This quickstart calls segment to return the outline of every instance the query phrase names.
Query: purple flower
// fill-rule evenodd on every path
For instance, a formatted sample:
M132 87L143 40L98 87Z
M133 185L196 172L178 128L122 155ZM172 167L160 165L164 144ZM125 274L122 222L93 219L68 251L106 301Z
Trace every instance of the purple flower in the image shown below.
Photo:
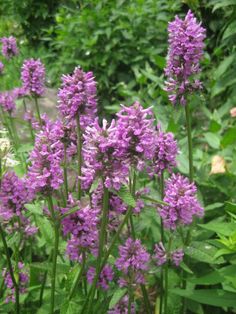
M62 158L63 151L55 145L57 139L55 136L55 124L50 121L48 121L41 131L36 135L35 146L33 150L30 155L31 166L29 167L27 176L29 185L35 192L39 192L45 195L51 194L53 190L57 190L63 182L63 177L62 170L60 165Z
M141 105L137 101L130 107L121 106L123 107L118 114L117 127L116 134L119 146L119 150L117 151L117 155L125 160L126 158L130 165L138 169L139 171L143 169L147 160L152 160L154 154L155 136L155 131L153 125L153 114L151 108L143 109Z
M4 69L4 65L0 60L0 75L3 74Z
M204 45L203 41L205 38L205 29L201 27L201 23L198 23L192 12L189 10L183 21L176 15L174 22L169 23L168 31L169 33L169 47L167 59L167 65L165 71L167 77L166 90L168 92L170 101L174 104L179 103L185 106L186 102L186 95L196 90L201 88L201 84L199 80L191 78L192 76L200 72L200 67L199 62L202 58Z
M166 181L164 201L170 205L162 207L159 211L160 215L163 220L165 227L169 229L175 230L178 224L182 225L192 224L193 216L197 216L199 217L203 216L203 209L197 199L196 195L197 189L194 183L190 183L188 179L179 174L172 174L171 178Z
M16 99L22 98L26 96L27 94L28 96L27 92L24 87L17 87L13 89L12 92L13 97Z
M9 36L11 37L5 37L1 38L2 46L2 53L5 58L10 59L17 55L18 55L19 52L17 47L16 40L13 36Z
M2 92L4 93L0 93L0 104L5 112L8 112L9 114L13 114L12 113L15 109L16 108L15 99L12 93L10 92Z
M31 224L29 219L25 217L26 207L25 209L25 204L32 200L33 195L31 190L27 189L25 180L19 178L12 172L8 172L4 174L2 179L0 195L0 218L3 222L6 231L12 234L16 232L20 231L26 236L31 236L35 234L38 229Z
M128 305L129 299L127 295L125 295L115 306L114 308L108 311L108 314L128 314ZM131 314L135 314L135 305L133 302L131 305Z
M150 255L142 245L140 240L134 240L129 237L124 245L119 246L119 257L116 261L115 265L122 273L122 277L119 281L120 286L127 286L128 282L131 280L130 275L133 279L132 285L134 283L140 284L145 283L144 272L148 270L148 264Z
M9 272L8 272L6 268L4 268L2 272L2 275L4 279L4 282L8 291L7 296L5 300L6 303L13 302L14 304L15 300L15 289L13 284L12 279ZM26 293L26 287L28 283L29 279L29 277L27 273L23 271L24 265L22 262L19 262L18 265L18 279L19 291L21 294Z
M168 261L172 262L175 266L179 266L183 259L184 253L182 249L178 249L169 253L167 252L162 242L155 244L155 245L153 258L157 265L158 266L160 266L164 264Z
M37 60L33 59L29 59L24 61L21 72L21 78L23 85L24 90L33 96L38 97L42 96L44 92L45 88L45 68L41 61L39 59Z
M85 189L89 188L95 179L99 178L103 179L104 183L107 188L113 188L117 190L119 189L121 185L127 182L127 180L129 169L125 162L121 159L116 157L116 152L118 145L116 135L116 130L115 121L113 120L108 128L107 122L104 118L102 127L99 126L98 119L95 120L92 126L88 126L85 130L84 136L83 155L84 163L82 169L82 184Z
M160 266L166 263L167 259L167 254L164 246L162 242L161 242L157 244L155 244L154 252L154 256L153 257L156 262L157 265Z
M101 289L108 290L109 288L109 283L112 282L114 274L111 266L107 265L105 265L100 274L97 286L103 288ZM94 267L90 267L88 270L87 275L87 279L90 284L92 284L96 272Z
M153 168L154 173L160 176L164 170L169 170L167 171L171 172L172 168L176 166L176 158L178 151L177 142L174 138L173 133L169 132L166 133L162 132L160 128L158 128L157 134L155 142L155 152L153 160Z
M69 215L62 220L62 228L64 236L71 236L67 243L67 253L71 260L80 261L82 251L87 250L91 250L94 254L97 248L98 234L99 212L101 211L98 209L92 208L88 205L84 206L78 201L74 200L70 194L69 196L68 203L66 208L61 209L62 214L67 213L70 209L78 207L78 211L74 213Z
M183 259L184 253L182 249L178 249L176 250L171 253L171 257L172 261L173 262L175 266L179 266Z
M65 117L68 121L77 119L75 118L79 116L80 124L83 129L92 123L96 115L97 110L96 87L96 82L92 72L84 72L80 67L76 67L72 75L62 75L62 85L60 89L58 95L59 98L58 107L63 117Z

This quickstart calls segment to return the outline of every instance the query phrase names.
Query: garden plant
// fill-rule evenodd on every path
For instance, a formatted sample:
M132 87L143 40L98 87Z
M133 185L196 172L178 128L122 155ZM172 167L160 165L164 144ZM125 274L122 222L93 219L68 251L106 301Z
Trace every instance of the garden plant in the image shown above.
M0 313L77 314L103 313L114 314L154 313L159 314L192 313L201 314L236 313L236 205L235 201L236 179L235 160L232 147L236 139L235 110L231 103L212 113L210 108L203 108L199 103L204 102L206 74L202 73L201 63L207 62L204 56L207 39L206 29L192 11L188 10L185 15L176 16L168 23L168 47L165 58L157 59L164 78L161 92L168 101L168 111L161 110L162 103L150 106L132 93L133 102L111 106L105 100L105 111L99 107L105 96L106 83L102 77L102 93L99 93L99 77L94 75L92 67L88 72L78 64L70 73L62 75L52 115L46 114L41 106L47 87L46 68L41 59L25 55L14 35L1 38L2 54L0 64L0 116L1 120L0 143ZM211 162L211 170L206 173L201 161L207 158L206 144L212 149L221 147L226 155L215 154ZM8 68L11 68L11 75L19 76L20 85L7 89L9 83ZM228 56L218 69L218 75L229 69L232 57ZM195 126L196 113L198 120L204 124L210 119L210 132ZM209 191L217 188L218 192L211 197ZM226 112L230 117L230 124L224 120ZM215 96L222 92L215 88ZM228 174L229 182L224 178Z

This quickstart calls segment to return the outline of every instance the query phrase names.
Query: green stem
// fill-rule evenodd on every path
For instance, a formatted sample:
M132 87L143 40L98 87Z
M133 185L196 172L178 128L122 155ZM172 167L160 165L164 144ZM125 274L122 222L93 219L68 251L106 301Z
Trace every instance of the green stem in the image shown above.
M168 278L169 262L170 261L167 261L165 267L165 275L164 273L165 280L165 287L164 304L164 314L169 314L168 311L168 285L169 287ZM167 254L169 260L169 258L171 250L172 239L172 235L170 235L168 245Z
M132 281L131 278L129 284L128 289L128 293L129 297L128 304L128 314L131 314L131 311L133 299L133 290L132 285Z
M64 174L64 182L65 188L66 202L68 199L68 185L67 170L67 158L66 145L64 142L64 162L63 166Z
M51 292L50 309L50 313L52 314L54 313L55 297L55 289L56 277L57 263L57 259L59 243L59 236L60 224L55 215L53 204L51 196L48 197L48 202L49 210L51 214L54 226L54 244L53 257L52 266L51 285Z
M85 267L86 261L85 251L84 253L83 251L82 256L82 263L80 271L72 288L69 295L69 299L70 301L73 297L79 283L83 275Z
M116 233L115 234L112 239L110 246L104 256L100 270L100 272L101 272L105 265L118 239L120 234L124 227L127 223L131 214L132 214L132 209L133 208L129 207L126 213L122 223L119 226ZM83 314L86 308L91 295L91 288L90 290L85 301L81 314ZM97 284L97 281L99 277L97 277L95 281L95 284Z
M163 267L161 267L160 280L160 303L159 310L160 314L162 314L163 308L163 303L164 285L164 280L163 271ZM160 183L160 190L161 198L163 201L164 197L164 171L161 172ZM161 230L161 242L164 243L164 230L163 221L161 217L160 216Z
M91 313L92 305L96 289L96 285L99 278L100 273L102 269L101 267L104 247L106 236L107 219L109 203L109 193L108 189L104 186L103 191L103 201L102 216L101 227L99 235L99 246L98 257L96 267L96 274L93 281L91 288L91 295L88 306L88 312L86 313Z
M81 178L80 180L81 175L82 157L82 136L80 124L80 119L78 115L76 120L77 122L77 141L78 159L78 198L80 201L81 197Z
M36 110L40 126L41 128L42 126L42 121L41 117L40 112L38 101L38 99L36 95L34 98L35 102Z
M43 299L44 291L47 279L48 271L45 271L43 277L42 283L40 291L39 302L39 303L40 308L43 302Z
M15 291L15 310L16 314L19 314L20 312L19 294L19 287L14 275L14 273L12 265L9 251L5 236L1 224L0 225L0 233L3 244L3 245L7 260L8 268L11 278Z
M192 139L191 122L191 115L189 106L188 103L185 107L186 120L187 132L188 144L188 148L189 166L189 176L190 182L193 182L193 177L194 173L193 166L193 156Z

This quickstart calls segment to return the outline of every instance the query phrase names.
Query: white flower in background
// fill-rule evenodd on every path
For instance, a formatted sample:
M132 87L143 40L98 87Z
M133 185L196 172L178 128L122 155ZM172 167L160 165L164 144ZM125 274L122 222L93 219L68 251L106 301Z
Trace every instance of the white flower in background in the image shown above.
M14 167L20 163L16 160L15 161L14 155L11 150L11 144L8 138L7 137L7 132L4 130L0 130L0 155L2 171L2 175L6 170L7 168L11 168Z

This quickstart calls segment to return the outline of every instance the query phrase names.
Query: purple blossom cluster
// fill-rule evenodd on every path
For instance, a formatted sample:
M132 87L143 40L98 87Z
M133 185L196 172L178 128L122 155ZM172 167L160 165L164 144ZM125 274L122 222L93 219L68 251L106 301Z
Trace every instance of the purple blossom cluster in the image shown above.
M2 46L2 52L3 56L7 59L10 59L17 55L18 55L19 51L18 50L16 41L15 37L11 36L9 37L5 37L1 38Z
M28 172L27 177L28 185L33 189L35 193L39 192L45 195L49 195L53 190L57 190L63 182L63 176L61 166L62 152L60 148L59 150L56 144L56 139L54 135L55 129L55 124L48 120L45 125L41 131L36 134L35 145L30 155L31 166L28 168Z
M15 300L15 290L12 279L9 272L8 272L6 268L4 268L2 272L2 277L3 275L5 285L8 290L7 295L5 301L6 303L13 302L14 304ZM24 266L25 265L21 262L19 262L18 265L18 279L19 291L21 294L26 293L27 290L26 289L29 279L29 278L28 274L24 271L23 272Z
M102 288L104 290L108 290L109 288L109 283L112 282L114 275L114 273L111 266L109 265L105 265L102 270L100 274L97 286ZM88 270L87 275L87 279L90 284L92 284L93 281L96 273L96 271L94 267L90 267Z
M83 155L84 163L82 169L82 184L84 189L88 189L95 180L99 178L102 178L106 187L111 188L118 190L122 184L126 183L129 171L129 167L121 158L117 158L118 150L118 146L116 134L116 127L114 119L111 123L109 127L107 122L104 118L103 123L101 128L98 122L98 119L94 119L96 120L92 126L88 126L85 130L84 136Z
M23 87L26 92L27 93L35 97L40 97L43 95L45 88L45 68L41 61L39 59L37 60L33 59L29 59L24 61L21 72L21 78Z
M67 243L67 253L70 259L76 261L80 261L82 252L89 251L96 254L98 237L99 210L90 207L89 205L83 206L79 201L75 201L71 195L69 195L68 203L66 208L61 208L61 213L63 214L67 213L70 209L78 207L78 211L74 213L69 215L62 220L62 228L64 236L70 236L70 237Z
M108 314L128 314L128 307L129 299L127 295L125 295L115 306L115 307L108 311ZM130 314L135 314L135 305L133 302L131 305L131 309Z
M80 67L76 67L72 75L62 75L62 85L59 90L58 97L59 98L58 107L62 115L67 121L76 120L78 117L80 121L80 125L83 129L92 123L96 115L97 111L96 86L96 82L92 72L84 72Z
M33 195L31 190L27 189L25 180L18 178L14 172L6 172L3 177L1 182L0 199L0 218L6 226L6 231L13 234L16 231L21 231L27 236L32 236L37 232L37 228L31 225L29 219L25 217L26 207L25 209L25 204L32 200Z
M173 251L169 253L167 253L165 248L162 242L159 242L161 243L155 244L154 250L154 254L153 258L158 266L160 266L164 264L168 261L172 262L175 266L179 266L183 259L184 253L182 249L178 249Z
M130 284L130 280L134 280L131 284L137 283L135 284L141 284L145 283L144 272L148 270L148 266L150 255L142 245L140 240L135 240L128 238L124 245L119 245L119 256L115 263L117 269L121 271L122 275L119 281L120 286L126 286Z
M8 112L10 114L12 114L15 110L16 106L15 102L15 98L11 92L3 92L1 93L0 94L0 106L2 106L3 111Z
M159 176L163 173L164 170L171 172L172 170L176 165L176 157L178 153L178 149L177 142L174 138L174 137L173 133L169 132L165 132L167 133L161 131L160 127L158 127L157 134L155 142L155 151L153 161L153 172Z
M169 229L175 230L178 225L186 225L191 224L193 220L193 216L197 216L199 217L203 216L203 209L197 199L196 195L197 189L194 183L190 183L189 179L179 174L173 174L166 182L165 190L165 194L164 201L169 204L162 207L159 211L160 215L163 220L164 226Z
M119 144L119 156L123 158L123 160L127 159L128 163L135 168L137 167L138 170L143 170L147 160L152 160L154 155L155 139L155 130L153 124L153 113L151 108L145 109L136 101L131 107L127 107L123 106L119 113L117 113L117 123L116 134L117 140Z
M182 21L177 15L174 21L169 23L168 31L169 33L169 47L167 61L167 65L165 71L167 77L166 86L166 91L168 92L170 101L174 104L179 103L184 106L187 100L186 97L190 93L201 88L201 82L197 79L192 79L192 76L200 72L200 67L199 62L203 56L203 52L205 35L205 29L197 21L192 12L190 10Z

